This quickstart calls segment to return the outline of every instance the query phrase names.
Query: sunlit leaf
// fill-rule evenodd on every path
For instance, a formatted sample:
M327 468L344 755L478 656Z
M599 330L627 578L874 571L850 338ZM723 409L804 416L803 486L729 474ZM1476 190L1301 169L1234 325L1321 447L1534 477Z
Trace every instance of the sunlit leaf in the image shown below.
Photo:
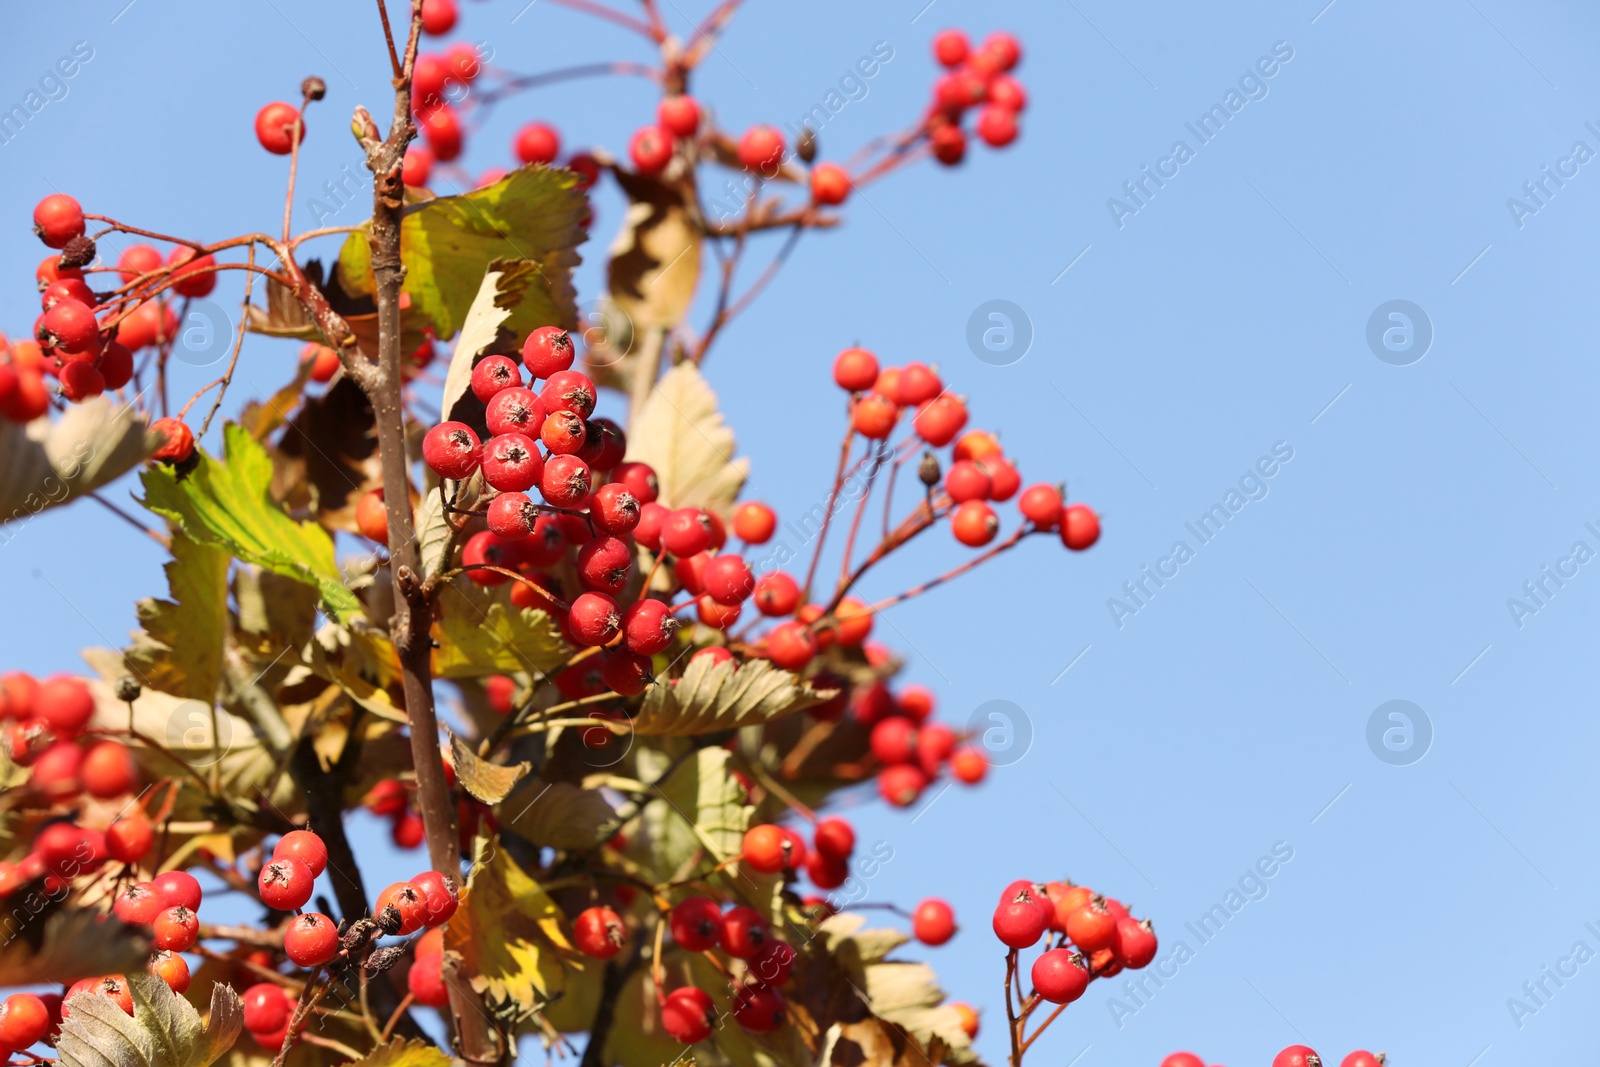
M521 671L548 672L563 664L571 654L551 617L537 609L512 609L498 602L490 604L485 612L465 597L447 595L443 600L443 613L433 632L438 643L433 665L436 678L470 678Z
M459 972L468 977L474 989L487 997L496 1011L512 1017L527 1017L564 989L563 951L571 952L570 942L563 931L561 911L545 890L495 843L484 842L461 895L460 907L445 928L445 948L460 957Z
M575 319L575 297L570 275L579 260L576 250L583 234L579 227L586 200L577 189L577 175L565 170L526 165L492 185L456 196L439 197L408 205L401 229L401 252L406 271L404 290L409 295L412 310L432 323L438 336L451 337L461 328L488 265L495 260L525 259L539 268L515 304L507 327L520 336L543 324L571 325ZM340 254L341 279L352 296L374 293L368 238L364 230L349 236Z
M240 426L231 423L224 429L224 454L221 461L197 450L198 466L182 478L165 466L150 467L144 474L145 506L173 522L194 540L229 552L232 556L316 586L329 613L346 623L360 613L360 601L348 588L335 560L332 538L317 524L293 520L269 494L273 466L265 448Z
M147 598L138 602L136 609L142 630L137 632L125 658L129 669L144 685L177 696L210 702L215 698L220 680L228 625L228 572L231 560L226 551L198 543L178 530L171 537L172 558L165 566L170 600Z
M789 672L778 669L765 660L751 660L741 665L733 660L716 661L709 657L693 657L675 686L661 680L647 690L632 725L638 735L693 735L769 721L783 714L821 704L832 695L830 690L816 691Z
M187 1000L171 991L163 981L139 969L131 969L126 973L136 1012L130 1017L109 997L93 993L79 994L70 1004L71 1016L63 1025L57 1043L61 1064L71 1067L207 1067L229 1051L243 1028L243 1009L239 997L227 984L213 984L209 1018L203 1022L199 1013Z
M600 844L604 827L614 821L615 811L599 790L582 788L565 782L548 783L531 778L509 797L501 809L502 822L536 845L562 849L585 849Z
M449 1067L452 1061L450 1055L440 1048L418 1040L395 1038L359 1060L353 1062L348 1067Z
M493 805L505 799L530 769L530 763L522 762L509 766L495 764L479 757L469 743L450 733L449 738L456 775L463 788L479 801Z
M627 460L649 463L656 471L660 483L659 502L668 508L697 507L719 512L729 511L748 473L748 459L735 459L736 444L733 431L726 425L717 405L717 397L693 362L679 363L658 381L629 428Z

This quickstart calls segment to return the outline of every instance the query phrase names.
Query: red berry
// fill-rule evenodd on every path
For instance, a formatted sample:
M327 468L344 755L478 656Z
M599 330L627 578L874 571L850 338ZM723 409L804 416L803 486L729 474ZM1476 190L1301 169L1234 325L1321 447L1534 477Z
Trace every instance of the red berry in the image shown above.
M509 575L486 568L496 567L506 570L513 570L519 562L516 542L505 540L491 530L484 530L473 535L462 549L462 563L467 578L476 584L484 586L500 585L510 580Z
M546 326L533 330L525 340L522 350L522 358L533 379L549 379L554 375L567 370L573 365L576 353L570 335L558 326Z
M438 161L451 162L460 156L463 144L463 133L459 118L453 108L446 104L441 104L420 117L420 128L430 150Z
M112 859L124 863L136 863L147 855L154 842L154 827L142 813L135 811L112 822L106 831L108 853Z
M386 887L376 898L373 908L373 916L381 918L390 907L399 915L400 923L398 933L403 936L422 928L428 916L427 900L422 890L410 882L397 882Z
M813 840L815 852L841 864L847 861L853 851L855 840L853 828L846 820L838 817L828 817L818 822L814 830Z
M161 896L152 883L138 883L118 896L113 906L113 912L119 920L132 925L145 926L151 925L166 907Z
M911 763L915 756L917 731L915 725L908 719L901 716L889 716L875 723L869 737L869 748L874 758L887 765Z
M1083 956L1064 948L1049 949L1034 961L1031 972L1031 978L1035 989L1043 999L1056 1004L1070 1003L1082 996L1090 980L1089 970L1085 965Z
M181 955L170 951L163 951L153 954L147 966L150 973L159 978L176 994L181 995L187 991L191 983L191 976L187 963Z
M746 502L738 506L733 513L732 525L735 535L748 544L755 545L763 544L770 540L776 528L777 517L774 511L764 503L756 502Z
M726 630L736 622L742 613L742 608L737 605L723 605L707 595L700 595L696 602L696 612L698 620L704 625L713 629Z
M803 670L816 655L819 649L817 640L808 627L798 622L790 621L778 625L767 635L766 646L767 654L774 664L783 669L793 671Z
M278 860L293 858L305 864L313 876L320 876L327 867L328 853L326 846L318 834L308 830L293 830L283 836L276 845L273 852L273 859Z
M524 164L540 164L549 165L557 159L560 153L560 137L558 132L548 124L537 122L530 122L522 127L516 134L513 144L513 154Z
M842 350L835 359L832 373L836 384L847 391L859 392L871 389L879 377L879 364L874 354L862 348L853 347Z
M595 490L590 502L590 517L595 526L602 532L617 535L632 531L640 523L641 503L622 482L610 482Z
M260 109L255 120L255 131L260 145L272 154L289 155L297 142L303 143L305 135L304 125L298 110L293 105L283 102L272 102Z
M913 913L912 926L914 937L923 943L932 946L944 945L954 935L956 928L953 910L947 902L938 898L930 898L921 902Z
M954 462L945 475L944 488L954 502L961 503L973 500L981 501L987 499L992 486L991 478L986 467L970 460L962 460Z
M310 900L314 887L315 876L308 865L300 859L291 857L277 858L263 866L258 878L258 888L261 899L268 907L281 911L294 911L302 907Z
M1383 1067L1386 1063L1386 1058L1383 1053L1375 1054L1364 1050L1360 1050L1348 1054L1341 1062L1341 1067Z
M64 278L53 282L41 292L41 309L47 310L64 300L74 300L92 309L96 303L95 295L81 278Z
M584 955L599 959L610 959L618 953L625 942L626 934L622 920L613 909L603 906L593 906L581 912L574 922L574 944Z
M800 593L798 585L794 579L784 572L775 571L762 576L754 585L753 598L757 609L764 615L770 617L782 617L791 614L798 604Z
M58 738L75 737L87 726L94 714L94 697L83 679L66 675L56 675L39 684L32 699L33 715L47 725Z
M1117 919L1105 906L1103 898L1097 898L1081 906L1066 916L1066 933L1081 952L1090 953L1113 947L1117 939Z
M898 385L898 400L904 406L915 407L932 400L943 391L943 383L936 372L922 363L913 361L902 367Z
M514 385L498 390L486 404L486 424L491 434L520 433L531 437L539 432L545 421L544 407L537 394L530 389L519 385Z
M632 553L626 541L613 537L603 536L589 541L577 554L576 567L579 578L586 588L610 594L614 596L622 591L632 570Z
M1149 920L1140 921L1125 915L1117 919L1115 938L1113 946L1117 960L1130 969L1140 969L1152 962L1158 947L1158 941Z
M729 910L723 917L722 945L730 956L747 960L754 958L770 937L766 923L753 908L742 905Z
M671 513L664 522L661 533L661 545L672 555L681 559L696 555L707 550L711 544L711 527L707 514L696 508L681 508Z
M433 36L441 36L448 33L454 26L457 20L457 10L454 0L422 0L421 11L421 23L424 31Z
M659 481L654 469L647 464L638 462L625 462L617 466L613 472L614 479L626 486L637 499L642 507L657 500L659 492Z
M997 937L1010 948L1025 949L1036 943L1044 933L1048 920L1046 909L1041 907L1035 891L1031 886L1024 884L1008 892L996 909L993 918L993 928Z
M959 126L949 125L936 128L930 136L930 140L936 160L947 166L953 166L961 162L964 157L966 149L966 136Z
M631 604L623 614L621 620L626 644L630 651L643 656L652 656L663 651L670 646L679 624L668 605L662 601L646 598Z
M551 455L577 455L583 447L585 442L585 419L570 411L557 410L549 413L539 430L539 437Z
M781 163L785 150L784 138L778 130L768 125L756 125L747 130L741 138L736 152L741 166L769 177L774 174Z
M64 299L52 306L42 317L40 340L50 346L70 354L81 354L93 351L99 338L99 323L90 307L78 300Z
M768 941L749 963L748 974L750 978L768 986L781 986L787 983L798 955L794 947L786 942L774 939Z
M58 799L62 799L82 791L79 777L82 761L82 749L73 741L59 741L46 746L34 760L31 781L34 788Z
M573 601L569 615L569 632L579 643L589 646L601 646L607 644L620 633L621 619L616 602L609 596L596 592L585 592Z
M627 440L622 428L609 418L599 418L586 423L586 442L580 456L596 470L612 471L622 460L627 450Z
M740 986L734 996L732 1007L733 1015L743 1028L755 1033L768 1033L776 1030L783 1024L785 1002L777 990L757 985Z
M133 792L138 784L138 772L132 755L124 745L115 740L103 739L86 746L79 774L84 791L95 798L104 800L111 799Z
M636 169L643 175L652 176L662 173L672 160L673 148L670 135L658 126L645 126L636 131L629 142L629 155Z
M86 222L80 203L70 195L57 193L44 197L35 207L33 215L33 227L36 234L49 248L61 249L73 238L83 236L86 229Z
M510 541L520 541L532 532L539 516L538 508L525 493L514 492L497 495L490 503L487 514L487 521L490 531L500 538Z
M183 907L195 912L199 909L203 896L202 888L196 878L185 871L174 870L161 874L150 883L166 908Z
M154 247L146 244L134 244L125 249L119 258L118 267L121 279L126 283L133 282L143 275L148 274L160 268L164 264L161 255Z
M983 109L976 125L977 133L982 140L992 147L1004 147L1015 141L1019 131L1016 112L1006 107L991 105Z
M995 69L1002 72L1011 70L1019 63L1021 56L1021 48L1015 37L1002 31L995 31L984 40L979 50L992 59Z
M587 500L590 494L591 470L584 461L575 456L552 456L545 464L539 483L541 494L548 503L556 507L577 508Z
M251 986L242 994L243 1020L246 1029L255 1034L271 1033L283 1029L287 1024L292 1005L283 989L272 982L262 982Z
M60 391L63 397L70 402L77 403L102 394L105 390L104 377L91 362L75 360L66 363L59 370Z
M889 398L872 392L856 401L852 409L852 424L856 432L871 440L885 440L892 433L900 414L899 406Z
M510 433L493 437L484 448L481 463L485 482L495 489L504 492L524 492L538 484L544 472L545 461L536 444L524 434Z
M1204 1060L1194 1054L1186 1052L1176 1052L1165 1057L1162 1061L1160 1067L1205 1067Z
M387 510L381 487L362 494L357 503L355 511L355 519L358 530L364 536L381 544L386 544L388 540L388 521Z
M816 165L810 172L810 188L813 201L819 205L835 206L843 203L848 197L853 185L849 172L837 164L825 162Z
M1024 490L1018 501L1018 507L1024 518L1031 522L1040 529L1053 529L1061 519L1063 508L1061 492L1057 487L1040 483L1030 486Z
M698 1043L710 1035L717 1023L717 1013L709 995L697 987L685 986L674 990L666 996L661 1008L662 1029L676 1041L686 1044Z
M425 825L420 815L414 811L408 810L398 814L391 826L391 841L401 850L411 850L421 846L425 836Z
M423 441L423 457L428 466L441 478L453 480L464 480L477 470L483 458L483 449L474 431L462 422L445 422L431 428L425 435Z
M991 105L1019 113L1027 108L1027 94L1022 85L1014 78L1006 74L999 74L989 80L987 97Z
M747 830L743 839L742 855L745 862L753 869L762 873L772 874L782 871L793 871L804 865L806 850L804 843L782 828L772 824L761 824Z
M937 776L939 769L950 756L955 744L955 733L949 727L939 723L930 723L919 729L916 739L916 762L926 775L932 778Z
M470 381L471 390L476 397L487 404L501 390L522 385L520 369L511 359L500 355L491 355L478 362L472 371Z
M51 1029L53 1021L50 1010L39 996L27 993L16 993L7 997L0 1009L0 1050L11 1051L25 1050L44 1039Z
M1082 504L1072 504L1064 508L1060 517L1060 534L1063 544L1071 550L1080 551L1089 548L1098 540L1100 533L1100 523L1098 517L1092 509Z
M676 137L685 138L692 137L697 133L700 122L700 109L695 99L687 95L677 95L663 98L657 106L657 120L661 128Z
M899 807L907 807L914 803L920 796L927 784L927 776L916 766L909 764L899 764L886 767L877 775L877 784L881 796L892 805Z
M986 502L970 500L959 505L951 516L952 533L961 543L970 547L980 547L992 541L998 532L999 520L992 508Z
M625 696L637 695L645 690L653 679L653 667L650 659L622 648L611 652L602 666L602 675L606 684L612 691Z
M957 67L966 60L970 51L970 44L966 33L956 29L947 29L938 33L933 40L933 52L936 59L941 65L950 68Z
M1272 1067L1321 1067L1322 1061L1315 1051L1304 1045L1293 1045L1282 1050L1273 1058Z
M194 944L198 936L199 924L196 912L180 905L166 909L158 915L152 925L152 942L157 949L178 952L188 951Z
M707 563L702 576L705 593L719 604L734 606L739 605L753 593L755 582L749 566L741 556L734 554L724 554L715 557Z
M290 921L285 933L284 952L295 965L307 968L321 966L334 958L340 950L340 942L337 929L333 921L323 914L313 912L297 916Z
M443 1009L449 1004L449 990L442 973L443 963L442 953L424 956L417 955L407 976L407 987L414 1000L423 1006Z
M428 148L419 145L408 148L403 158L402 169L402 180L405 185L415 188L426 187L434 161L434 155ZM422 58L418 56L419 67Z
M703 896L692 896L685 899L673 907L669 915L669 928L675 942L687 951L700 952L716 948L720 944L724 926L723 914L715 901Z

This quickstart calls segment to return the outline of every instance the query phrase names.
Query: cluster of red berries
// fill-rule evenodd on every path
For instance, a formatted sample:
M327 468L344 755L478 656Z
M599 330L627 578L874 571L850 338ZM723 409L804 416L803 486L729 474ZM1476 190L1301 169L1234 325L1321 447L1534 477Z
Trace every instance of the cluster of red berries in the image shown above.
M991 922L996 937L1013 952L1032 947L1050 932L1053 943L1034 961L1031 972L1034 989L1042 999L1059 1005L1080 999L1093 978L1110 978L1125 969L1142 969L1154 959L1159 944L1149 921L1132 918L1124 904L1067 881L1039 884L1019 879L1005 888Z
M422 818L412 802L411 791L403 782L394 778L385 778L376 783L363 800L364 805L372 814L389 819L391 824L391 840L400 849L411 850L421 846L426 836Z
M758 911L742 904L725 911L717 901L705 896L688 896L673 906L666 920L675 945L689 953L721 953L722 969L733 983L732 1014L743 1029L755 1033L771 1033L784 1023L786 1003L779 989L788 982L799 954L792 945L776 937ZM683 985L661 998L661 1020L667 1034L689 1045L704 1040L717 1025L718 1016L709 993L697 987Z
M31 769L30 784L35 791L52 800L68 800L81 794L104 800L115 799L136 791L139 776L131 754L123 744L113 739L84 737L95 712L95 699L86 681L71 675L57 675L40 681L24 671L0 673L0 723L4 723L4 742L7 755L14 764Z
M34 231L49 248L66 251L45 257L35 272L41 296L41 313L34 326L35 341L14 341L0 367L0 416L24 423L47 412L50 392L44 378L56 378L55 391L66 401L77 402L126 385L134 374L134 351L168 342L178 334L177 316L167 301L150 297L130 306L127 296L102 298L89 287L85 268L94 258L93 242L85 237L86 218L79 202L70 196L58 193L43 198L34 209ZM198 256L193 248L176 245L167 257L148 244L134 244L123 251L116 269L125 288L157 274L181 297L204 297L214 289L216 278L213 256Z
M156 952L149 964L150 971L163 979L175 993L183 994L190 985L190 971L181 954L193 948L199 936L199 910L203 895L199 882L185 871L173 870L130 887L117 896L112 911L123 922L147 929ZM106 979L90 979L69 988L66 994L68 1001L77 992L107 992L117 996L116 990L105 986ZM131 1002L123 1006L132 1015Z
M856 721L869 730L869 752L881 766L876 778L880 795L895 807L907 807L915 803L926 789L946 768L957 781L974 786L987 775L988 759L984 752L946 724L929 721L935 706L933 693L921 685L908 685L895 694L882 680L855 689L850 698L850 711Z
M990 503L1007 501L1016 495L1021 516L1039 530L1057 530L1067 548L1082 551L1097 542L1101 528L1095 511L1082 504L1064 505L1062 488L1041 483L1022 488L1022 479L1015 466L1006 459L997 437L980 429L961 433L969 418L964 400L947 389L937 370L919 362L881 368L877 357L865 348L851 347L839 353L832 368L835 383L852 394L851 418L854 431L871 440L889 439L903 414L909 411L914 435L929 447L941 448L954 442L950 466L940 484L949 512L952 535L968 547L981 547L991 542L999 531L999 518Z
M951 167L964 159L969 139L961 124L968 111L976 111L975 132L986 144L999 149L1012 143L1019 134L1019 117L1028 102L1023 85L1011 74L1021 60L1021 46L1014 36L1003 32L992 33L975 48L962 30L948 29L940 32L933 41L933 56L948 71L937 80L925 122L928 140L936 160Z
M1323 1062L1316 1052L1304 1045L1294 1045L1281 1050L1274 1058L1272 1067L1322 1067ZM1380 1052L1375 1054L1364 1050L1349 1053L1341 1062L1341 1067L1382 1067L1387 1061L1385 1054ZM1161 1067L1205 1067L1204 1060L1190 1052L1175 1052L1162 1059Z

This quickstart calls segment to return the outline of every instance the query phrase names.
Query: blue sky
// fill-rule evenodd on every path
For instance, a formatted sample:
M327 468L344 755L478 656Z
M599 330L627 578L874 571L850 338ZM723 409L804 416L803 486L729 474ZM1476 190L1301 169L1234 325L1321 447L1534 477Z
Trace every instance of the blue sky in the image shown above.
M931 957L953 995L987 1008L981 1048L1002 1059L1001 954L985 927L997 893L1010 878L1071 876L1130 903L1190 957L1150 996L1097 986L1039 1044L1042 1063L1151 1064L1180 1047L1222 1064L1261 1063L1300 1040L1336 1059L1355 1047L1386 1048L1396 1064L1540 1063L1591 1051L1600 964L1570 962L1576 942L1600 952L1600 864L1579 828L1595 823L1594 644L1600 588L1600 483L1592 464L1597 216L1600 108L1591 55L1600 15L1591 5L1477 0L1245 2L1225 5L822 0L742 11L695 84L729 127L796 121L881 41L894 56L821 131L822 156L838 158L915 115L935 74L927 43L945 25L1018 33L1031 103L1012 151L976 150L958 171L921 166L868 188L838 232L808 236L768 295L725 333L706 366L753 467L754 491L783 512L805 511L824 493L842 405L826 374L834 351L857 340L891 360L934 361L1032 480L1062 480L1105 515L1102 543L1082 556L1039 542L884 617L878 628L957 723L990 699L1014 702L1031 725L1031 748L974 792L952 791L916 817L869 803L852 811L863 836L895 851L869 891L879 901L947 896L967 930ZM36 314L27 206L57 187L103 213L208 237L277 225L284 167L254 145L253 112L319 72L330 96L312 115L297 219L309 226L311 190L359 161L343 119L358 102L381 111L385 72L369 6L270 0L233 4L97 1L18 9L0 46L0 102L18 102L57 59L85 40L94 56L0 151L13 239L0 248L5 332L24 333ZM155 548L83 505L42 516L0 550L5 666L70 669L79 647L118 641L133 624L132 601L163 589ZM458 35L490 43L497 62L522 73L587 60L646 58L634 39L547 4L467 1ZM621 147L654 106L644 81L568 83L503 104L467 158L473 170L508 164L510 132L526 118L554 118L569 143ZM1008 366L982 361L966 343L969 316L995 299L1013 302L1031 324L1031 348ZM1385 763L1367 741L1374 712L1395 699L1420 708L1432 740L1420 760ZM867 592L886 596L961 559L963 550L936 537L870 579ZM1186 930L1277 848L1293 851L1205 944ZM289 376L295 346L250 340L240 392L270 390ZM620 204L606 191L578 282L590 299ZM1369 346L1369 320L1380 324L1432 334L1425 354ZM1219 503L1230 517L1207 541L1187 528ZM1133 602L1123 590L1149 567L1170 575ZM1204 140L1189 128L1216 105L1229 117ZM680 31L707 5L663 4ZM1530 999L1545 966L1573 975ZM216 373L197 367L178 383L180 397ZM1393 300L1421 310L1389 321Z

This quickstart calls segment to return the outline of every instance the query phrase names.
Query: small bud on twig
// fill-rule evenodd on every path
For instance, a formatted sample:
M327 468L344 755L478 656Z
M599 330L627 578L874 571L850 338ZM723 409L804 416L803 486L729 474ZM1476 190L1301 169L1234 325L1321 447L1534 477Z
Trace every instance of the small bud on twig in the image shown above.
M938 460L931 451L926 451L920 461L918 469L918 477L923 484L930 489L938 485L942 476L941 468Z
M69 240L62 250L58 262L60 269L76 269L91 264L96 256L96 245L92 239L80 235Z
M326 96L326 83L322 78L312 75L304 79L301 86L302 94L307 101L320 101Z

